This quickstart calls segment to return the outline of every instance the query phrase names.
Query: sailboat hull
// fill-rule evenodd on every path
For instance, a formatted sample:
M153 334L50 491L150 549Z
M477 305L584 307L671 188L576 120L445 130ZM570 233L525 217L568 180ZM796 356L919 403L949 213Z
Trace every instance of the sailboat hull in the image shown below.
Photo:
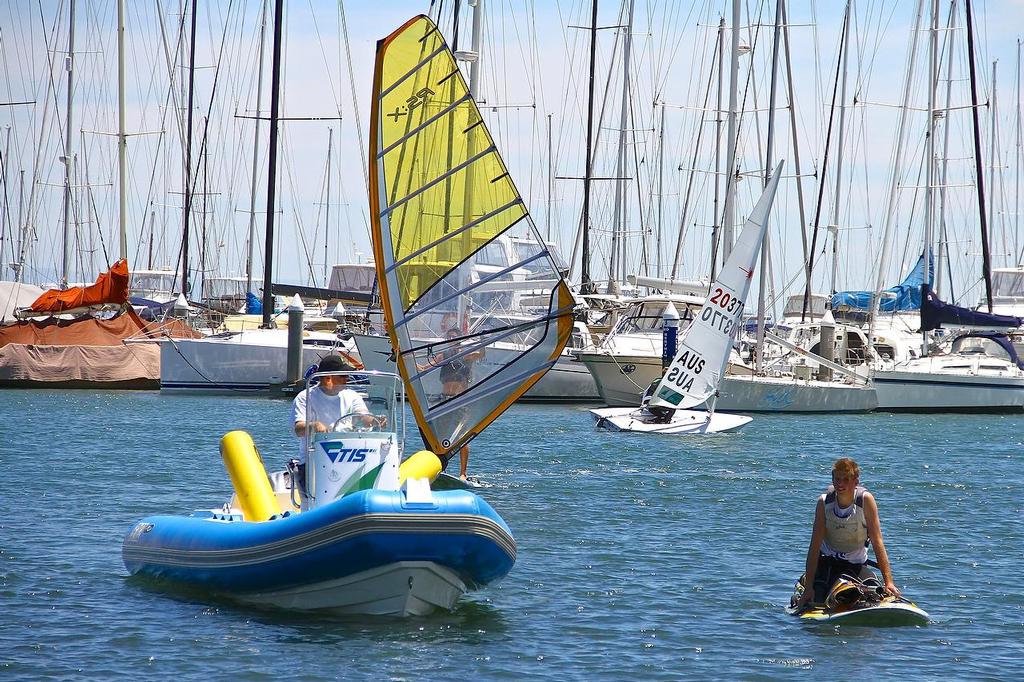
M715 412L709 416L708 412L692 410L676 410L671 421L667 423L653 423L643 420L640 409L634 408L603 408L589 411L597 423L598 427L613 431L662 434L666 435L715 433L735 429L752 421L752 417Z
M287 329L266 330L256 329L240 332L233 332L197 339L162 341L160 347L160 390L194 393L257 393L270 391L273 386L284 383L287 376ZM332 333L310 333L303 341L302 368L318 363L320 358L338 350L341 343Z
M876 372L873 377L878 396L879 410L889 411L930 412L952 411L977 412L1024 412L1024 377L1014 376L989 376L985 375L893 370Z
M877 408L878 400L875 388L829 381L803 380L792 378L754 376L727 376L721 383L716 407L720 409L747 412L824 413L843 412L854 413L871 411Z

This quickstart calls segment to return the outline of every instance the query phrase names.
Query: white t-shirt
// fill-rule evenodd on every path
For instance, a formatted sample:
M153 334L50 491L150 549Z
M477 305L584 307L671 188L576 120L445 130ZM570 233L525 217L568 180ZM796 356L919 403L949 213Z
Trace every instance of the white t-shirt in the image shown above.
M348 388L343 388L335 395L328 395L317 386L302 391L293 399L293 423L307 421L307 414L314 420L323 422L329 427L340 417L353 413L370 414L362 398L355 390ZM306 445L305 437L298 437L300 453L299 460L305 463Z

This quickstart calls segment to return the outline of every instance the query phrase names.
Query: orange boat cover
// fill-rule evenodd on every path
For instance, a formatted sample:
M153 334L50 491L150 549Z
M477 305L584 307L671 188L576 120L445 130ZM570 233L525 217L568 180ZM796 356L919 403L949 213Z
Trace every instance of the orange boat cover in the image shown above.
M129 283L129 274L127 261L123 259L116 262L107 273L101 273L94 284L86 287L76 287L65 290L53 289L46 291L31 305L30 310L37 313L51 313L58 314L65 311L88 306L106 304L123 304L128 301Z

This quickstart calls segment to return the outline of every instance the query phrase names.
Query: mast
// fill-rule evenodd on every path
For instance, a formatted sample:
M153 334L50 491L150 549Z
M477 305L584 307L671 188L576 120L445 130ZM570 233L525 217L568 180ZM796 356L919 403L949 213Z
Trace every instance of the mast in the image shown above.
M547 114L547 135L548 163L547 174L548 172L547 195L547 232L546 239L551 242L552 236L552 217L553 185L554 180L552 152L552 114Z
M64 148L64 188L63 221L62 262L61 280L59 288L64 289L68 287L70 266L70 218L72 199L71 193L72 171L72 151L73 89L74 55L75 0L69 0L69 18L68 51L65 61L65 66L67 73L66 114Z
M955 8L956 0L952 0L947 26L948 41L946 46L947 62L946 95L944 113L942 161L939 194L939 205L937 225L939 230L937 255L935 269L934 285L933 289L938 297L942 299L942 281L943 267L947 258L946 253L946 232L945 217L948 165L949 135L949 113L951 109L951 101L953 62L953 49L955 36L956 16Z
M1021 39L1017 38L1016 74L1016 94L1015 117L1015 178L1014 241L1014 253L1020 254L1019 240L1020 232L1020 188L1021 166L1021 136L1021 104ZM1013 265L1019 265L1021 258L1018 254L1016 261Z
M260 142L260 112L262 91L266 19L267 9L267 3L263 2L259 43L256 109L251 178L252 176L249 216L246 268L246 294L252 292L252 284L253 276L252 269L254 248L256 213L256 192L258 169L258 161Z
M775 125L775 111L777 88L782 9L783 0L777 0L776 7L768 109L769 113L766 144L766 159L764 181L764 186L766 189L771 178ZM763 368L763 350L765 334L765 300L766 274L768 262L769 233L766 229L760 257L759 285L757 315L757 346L756 371L760 373Z
M882 238L881 256L872 298L868 329L868 356L873 352L874 331L885 277L887 272L889 257L891 249L890 244L893 221L896 210L896 198L900 181L900 170L905 139L907 115L912 81L916 60L918 32L921 22L924 0L918 0L915 21L911 32L912 36L907 59L908 63L903 89L903 99L900 112L890 180L889 193Z
M997 61L992 61L991 100L989 105L990 121L989 179L988 185L990 190L988 205L989 216L988 224L994 233L996 229L995 207L997 201L996 192L996 147L998 139L997 132L998 128L997 81ZM1005 229L1003 235L1005 241Z
M634 8L634 0L628 0L628 13L623 42L623 74L618 153L617 158L614 203L615 222L612 233L612 243L609 276L610 283L615 280L624 281L624 274L620 274L619 270L624 269L625 251L624 245L625 227L627 209L625 200L626 184L625 176L627 135L629 117L631 38Z
M326 183L325 218L324 261L323 271L324 279L323 286L326 287L328 283L328 246L330 230L330 224L329 219L330 215L331 193L331 179L333 140L333 128L329 128L329 134L327 154Z
M676 279L681 256L682 246L688 219L692 193L697 167L699 152L702 148L703 131L705 127L703 118L697 129L697 135L689 168L690 170L683 201L678 234L669 279ZM714 69L709 69L707 85L701 107L702 112L707 112L712 82L715 77ZM720 54L723 29L720 22L714 49L715 59L719 58ZM716 224L717 218L717 192L719 179L717 173L712 174L713 182L716 192L715 203L712 213L713 217L712 222ZM718 111L722 108L719 101L716 110L716 128L719 124ZM713 245L717 236L717 223L711 235ZM711 254L712 275L714 271L714 247ZM717 148L715 166L717 172L718 164ZM720 75L718 79L720 93ZM663 114L665 106L662 102Z
M810 306L811 289L810 280L813 273L815 255L817 251L817 241L821 220L822 208L832 136L834 119L836 111L836 103L840 87L841 79L845 90L845 79L841 78L840 71L845 60L845 52L849 37L849 28L850 6L848 2L844 14L843 27L840 43L833 88L828 125L826 130L825 147L817 194L810 251L807 266L809 273L807 286L804 291L801 321L805 320Z
M931 271L931 248L933 240L933 206L934 160L935 155L934 134L936 83L938 72L938 49L937 45L939 0L932 0L929 42L928 101L925 159L926 165L926 180L924 206L924 214L925 224L922 256L924 269L924 281L928 281L928 275ZM924 330L922 325L922 357L928 355L928 332Z
M481 53L482 29L483 6L484 0L470 0L470 5L473 9L472 16L472 29L471 44L475 57L470 64L470 77L469 88L475 100L479 100L479 86L481 67L480 63Z
M197 12L197 0L192 0L189 76L188 83L186 138L185 145L186 152L185 169L184 223L182 247L182 294L187 297L190 289L188 264L189 254L189 237L191 226L192 192L192 148L195 57L196 18Z
M118 157L119 179L119 259L127 259L126 197L126 162L127 140L125 129L125 51L124 44L125 22L125 0L118 0L117 50L118 54Z
M271 290L276 189L276 176L280 95L281 58L283 13L283 0L275 0L274 34L273 43L270 126L268 168L267 208L266 223L264 274L262 306L262 328L269 328L273 309L273 295Z
M205 143L206 139L205 132L208 128L208 117L203 115L203 142L200 146L200 157L198 161L202 169L202 197L199 250L200 265L197 275L202 277L202 285L200 290L202 298L209 298L210 292L206 288L208 272L207 258L208 252L207 248L208 240L207 232L208 226L208 198L209 194L208 181L208 151Z
M590 32L591 34L589 64L587 112L587 138L586 142L582 216L583 233L582 238L581 278L580 293L585 294L590 294L596 291L590 275L590 197L592 173L593 149L593 118L595 82L598 0L592 0L591 5L592 12Z
M848 0L846 12L846 36L844 40L842 55L842 71L839 104L839 122L837 138L835 184L831 228L833 240L832 266L830 296L837 291L837 280L839 247L839 217L841 209L841 192L844 148L849 47L850 42L849 38L850 26L849 18L852 13L852 0Z
M715 146L715 162L712 233L711 269L710 276L713 282L716 275L718 246L722 239L721 230L721 222L719 221L720 189L723 172L721 164L721 133L723 104L722 100L723 92L722 84L724 71L724 43L725 21L723 16L719 21L718 34L718 75L716 91ZM681 245L681 241L677 248L677 258Z
M967 36L969 73L971 94L975 166L983 258L983 276L986 288L986 302L988 313L992 313L992 286L990 248L985 206L984 182L981 155L980 127L978 111L973 21L972 0L966 0L965 5Z
M1020 188L1021 166L1021 127L1021 61L1021 39L1017 38L1016 74L1015 134L1015 182L1014 237L1014 255L1020 253L1019 241L1020 231ZM1018 254L1016 261L1013 265L1019 265L1021 258Z
M13 232L10 227L11 222L9 194L10 176L8 170L10 151L11 126L7 124L5 145L2 157L0 161L0 180L3 186L2 206L3 212L3 220L0 224L0 279L3 279L5 248L8 240L12 241L12 252L14 248L14 241Z
M483 7L483 0L476 0L470 3L472 9L471 44L469 53L462 53L462 60L468 61L470 74L467 91L475 103L480 101L480 73ZM462 224L467 225L474 219L473 207L477 198L474 194L476 179L476 167L472 164L466 168L462 208ZM470 312L466 297L460 295L457 300L459 327L463 332L467 332L470 326L469 318ZM479 145L479 132L475 126L467 132L466 143L470 157L477 152ZM458 32L459 2L455 2L454 11L455 28L452 46L459 60L457 48ZM462 247L468 254L472 249L470 231L464 231L461 240ZM459 288L467 287L470 283L468 272L462 271L460 275ZM449 146L448 155L449 168L451 166L453 150ZM453 101L455 82L451 80L452 94ZM449 125L454 125L454 118L450 118ZM448 132L453 135L455 131L450 127Z
M809 290L811 285L811 272L809 266L809 253L807 239L807 224L804 203L796 117L789 35L788 17L785 0L780 4L782 16L783 35L786 58L788 106L790 117L790 131L794 161L794 171L796 183L797 203L801 229L801 240L804 269L807 289Z
M664 152L665 106L662 101L659 125L658 156L658 194L656 227L657 231L656 242L656 272L658 277L663 277L662 266L663 205L664 205L663 195L664 185Z
M741 14L740 7L740 0L732 0L731 52L729 106L727 114L727 156L725 205L722 232L722 262L727 261L732 249L735 218L735 187L737 135L737 107L739 60L739 31Z

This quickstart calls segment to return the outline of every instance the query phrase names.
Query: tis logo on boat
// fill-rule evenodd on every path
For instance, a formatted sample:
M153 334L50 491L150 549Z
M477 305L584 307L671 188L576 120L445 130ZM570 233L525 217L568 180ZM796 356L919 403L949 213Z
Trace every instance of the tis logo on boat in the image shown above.
M365 461L367 455L373 452L373 448L350 448L346 447L341 443L321 443L321 446L332 463L357 462L361 462Z

